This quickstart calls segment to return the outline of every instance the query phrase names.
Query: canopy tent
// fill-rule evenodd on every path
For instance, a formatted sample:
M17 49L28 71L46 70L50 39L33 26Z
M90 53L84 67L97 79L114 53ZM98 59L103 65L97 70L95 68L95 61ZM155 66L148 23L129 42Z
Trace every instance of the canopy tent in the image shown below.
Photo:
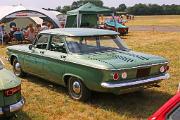
M66 27L92 27L97 26L98 16L100 14L112 14L113 12L113 11L109 9L96 6L95 5L91 3L88 3L74 10L68 11L67 14Z
M99 7L91 3L88 3L74 10L69 11L66 13L70 15L85 14L109 14L107 13L111 14L112 12L112 10L105 8Z
M5 30L11 29L9 27L9 23L12 21L16 22L20 25L18 27L22 28L22 26L25 27L30 23L38 24L42 24L43 21L47 21L51 23L53 23L52 24L54 28L58 28L60 26L59 21L57 17L60 13L49 11L43 9L31 8L25 8L24 6L18 5L16 6L0 6L0 22L6 23L5 24ZM3 38L2 38L1 42L2 40L2 44L3 42Z
M57 17L55 16L58 15L54 13L54 12L41 9L33 8L26 8L20 5L21 6L0 6L1 10L0 8L0 21L6 23L8 20L8 23L11 19L18 18L29 18L33 20L38 23L42 21L39 19L48 20L55 26L53 27L59 27L59 22Z

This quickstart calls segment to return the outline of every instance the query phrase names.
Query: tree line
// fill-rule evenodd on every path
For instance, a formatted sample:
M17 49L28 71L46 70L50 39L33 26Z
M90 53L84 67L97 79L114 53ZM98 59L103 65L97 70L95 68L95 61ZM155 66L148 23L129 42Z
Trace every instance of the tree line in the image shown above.
M126 9L128 13L130 13L136 15L180 15L180 5L174 5L176 4L168 5L163 5L151 4L145 5L147 4L142 4L140 3Z
M56 10L65 14L66 14L66 12L80 7L81 6L89 2L101 7L109 8L115 12L116 13L120 12L124 12L128 14L139 15L180 15L180 5L174 5L176 4L168 5L163 4L165 5L151 4L143 4L141 3L133 5L135 6L129 7L128 7L124 4L120 4L117 8L113 7L109 7L105 6L104 5L103 1L99 0L80 0L78 1L74 1L71 5L67 6L62 6L64 7L58 6L56 9Z

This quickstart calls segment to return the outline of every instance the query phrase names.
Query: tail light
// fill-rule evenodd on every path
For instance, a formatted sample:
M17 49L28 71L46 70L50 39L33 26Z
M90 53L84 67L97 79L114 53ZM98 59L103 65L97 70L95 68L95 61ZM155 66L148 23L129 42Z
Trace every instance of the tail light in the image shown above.
M113 75L113 79L116 80L120 79L119 78L119 75L116 71Z
M163 66L160 68L160 72L163 73L169 70L169 66Z
M8 97L9 96L11 96L15 94L16 93L21 91L21 85L18 86L4 91L4 95Z
M165 70L168 71L169 70L169 66L165 66Z
M165 67L163 66L161 67L160 68L160 72L163 73L165 72Z

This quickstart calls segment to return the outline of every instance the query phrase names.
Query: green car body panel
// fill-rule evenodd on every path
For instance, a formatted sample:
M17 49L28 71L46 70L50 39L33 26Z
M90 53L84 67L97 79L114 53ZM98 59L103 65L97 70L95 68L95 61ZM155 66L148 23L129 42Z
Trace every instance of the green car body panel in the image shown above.
M24 99L21 95L21 90L19 90L16 92L10 95L9 96L5 95L5 91L15 88L19 86L21 86L21 82L13 73L6 69L2 67L1 61L0 63L0 67L1 65L0 70L0 116L7 115L7 116L10 115L10 114L20 110L23 107L24 103Z
M164 79L168 78L169 74L165 72L161 73L159 71L162 66L167 66L168 62L165 58L153 55L136 52L129 50L111 50L103 52L96 52L84 54L78 54L70 52L64 53L60 52L50 51L49 48L41 50L34 47L31 49L29 49L29 45L16 45L8 47L8 51L9 59L12 64L12 60L15 56L20 63L23 71L36 75L40 77L61 85L66 86L66 83L69 77L73 76L81 79L87 88L94 91L105 92L111 92L117 94L125 93L126 92L130 92L138 89L142 89L146 86L152 87L152 85L160 82L162 80L151 81L151 78L162 76L165 76ZM106 30L93 29L83 28L67 28L63 29L55 29L51 30L43 31L39 34L46 34L50 36L55 35L67 37L96 36L106 36L110 35L117 36L118 34L117 32ZM139 79L137 76L137 72L139 68L149 68L150 70L148 76L143 77ZM134 81L145 80L149 80L150 78L150 82L148 82L120 87L117 86L122 83L128 83ZM113 77L114 73L118 73L119 77L118 80L114 80ZM121 74L124 72L128 73L125 79L121 78ZM66 45L66 49L68 52L68 48ZM114 88L111 84L116 86ZM50 43L48 41L48 46ZM106 85L103 84L110 84Z

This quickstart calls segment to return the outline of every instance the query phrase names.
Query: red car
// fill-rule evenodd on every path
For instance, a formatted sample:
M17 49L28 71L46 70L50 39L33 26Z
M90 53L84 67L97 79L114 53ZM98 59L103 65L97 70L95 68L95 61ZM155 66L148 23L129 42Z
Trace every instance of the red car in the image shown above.
M147 119L150 120L180 120L180 85L177 93L175 96L174 96L159 109L154 114Z

